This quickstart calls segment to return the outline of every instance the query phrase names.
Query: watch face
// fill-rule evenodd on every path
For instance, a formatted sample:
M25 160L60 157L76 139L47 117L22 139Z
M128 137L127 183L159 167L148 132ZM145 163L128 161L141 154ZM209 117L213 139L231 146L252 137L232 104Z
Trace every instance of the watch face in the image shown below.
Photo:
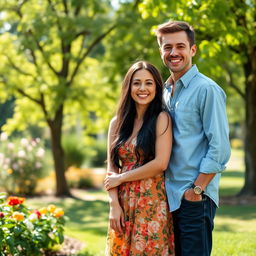
M196 194L200 195L202 192L202 188L199 186L195 186L194 189L195 194Z

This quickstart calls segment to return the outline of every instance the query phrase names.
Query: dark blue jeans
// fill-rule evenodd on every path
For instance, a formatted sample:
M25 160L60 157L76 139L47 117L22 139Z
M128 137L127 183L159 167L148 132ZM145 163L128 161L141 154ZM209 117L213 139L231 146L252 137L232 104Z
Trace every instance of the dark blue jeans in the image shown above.
M212 233L214 226L213 220L215 215L216 210L216 206L214 202L208 197L204 195L202 201L195 202L189 201L183 198L181 204L180 208L172 213L174 225L175 245L175 250L176 256L208 256L211 254L212 244Z

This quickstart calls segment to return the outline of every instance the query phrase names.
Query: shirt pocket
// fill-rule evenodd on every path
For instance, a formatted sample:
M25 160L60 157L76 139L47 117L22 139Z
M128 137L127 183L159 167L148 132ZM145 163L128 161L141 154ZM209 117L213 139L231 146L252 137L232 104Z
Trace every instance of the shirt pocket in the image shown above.
M175 123L178 129L179 130L186 131L189 133L193 133L193 131L197 131L197 130L201 129L201 123L199 113L196 109L183 106L179 106L179 107L175 109Z

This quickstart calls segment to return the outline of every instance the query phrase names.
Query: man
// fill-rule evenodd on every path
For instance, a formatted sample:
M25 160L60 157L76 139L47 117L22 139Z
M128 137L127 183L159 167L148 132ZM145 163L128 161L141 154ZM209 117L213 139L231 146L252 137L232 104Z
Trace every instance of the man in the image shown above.
M169 166L166 172L166 188L170 210L173 215L176 252L176 256L205 256L210 255L212 247L212 239L213 221L219 200L218 190L220 177L230 156L230 151L228 125L226 113L226 96L223 90L212 80L199 72L197 66L192 64L192 58L196 53L195 36L192 27L185 22L171 21L158 26L156 33L162 60L171 73L165 85L164 98L173 122L173 134L174 138L172 152Z

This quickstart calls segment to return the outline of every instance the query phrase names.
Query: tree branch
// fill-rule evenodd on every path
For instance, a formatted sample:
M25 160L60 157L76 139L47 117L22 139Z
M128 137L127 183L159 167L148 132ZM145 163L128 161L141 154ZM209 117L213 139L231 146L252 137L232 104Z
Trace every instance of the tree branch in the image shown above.
M41 104L40 105L42 109L46 120L49 125L53 122L51 121L53 120L49 119L49 115L46 108L45 99L44 95L40 92L40 100Z
M62 0L62 1L66 15L68 16L69 12L67 4L67 0Z
M71 85L78 71L80 66L84 60L96 45L106 37L117 25L118 24L114 24L114 25L110 27L107 31L96 38L91 44L80 59L79 59L75 68L74 69L70 79L68 82L68 86L72 86Z
M35 77L31 74L23 70L14 64L14 63L8 55L5 55L8 60L8 61L12 68L19 72L21 74L26 76L30 76L34 78Z
M244 92L236 85L233 79L232 73L229 67L225 64L221 65L223 66L223 69L227 71L228 76L229 80L229 85L245 100L246 100L246 96Z
M59 76L59 72L57 72L53 66L51 64L47 58L43 48L40 44L39 42L33 33L31 29L27 32L31 35L35 42L37 46L37 47L41 53L45 61L48 66L53 72L55 75Z
M25 91L19 88L17 88L17 92L18 92L25 97L36 103L41 106L41 104L40 100L37 99L32 97L33 96L28 95Z
M56 16L57 20L57 24L59 31L63 32L62 31L62 29L59 18L57 11L54 6L54 5L51 0L48 0L48 3L52 10Z
M77 38L82 35L84 36L89 35L90 35L90 31L88 30L83 30L81 31L75 35L75 38Z
M18 92L25 97L29 99L40 106L42 108L45 118L48 123L51 123L52 121L49 117L46 107L45 100L44 101L44 96L41 92L40 95L40 100L37 99L32 97L33 96L28 95L25 91L19 88L18 87L17 92Z

